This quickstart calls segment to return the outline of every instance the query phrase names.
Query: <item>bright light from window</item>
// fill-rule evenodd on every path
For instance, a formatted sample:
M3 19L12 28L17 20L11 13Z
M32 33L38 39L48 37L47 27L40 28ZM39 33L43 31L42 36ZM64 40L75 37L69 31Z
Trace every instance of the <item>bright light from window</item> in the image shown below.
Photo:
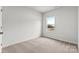
M50 31L54 30L55 26L55 16L48 16L47 19L47 25L48 31Z

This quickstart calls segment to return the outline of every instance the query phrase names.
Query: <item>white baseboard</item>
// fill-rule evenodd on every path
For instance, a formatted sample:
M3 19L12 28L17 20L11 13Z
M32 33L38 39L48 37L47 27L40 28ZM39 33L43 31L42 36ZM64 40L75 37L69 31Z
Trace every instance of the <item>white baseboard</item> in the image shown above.
M20 43L30 40L36 39L37 38L41 36L39 35L37 36L29 37L27 40L27 36L25 40L23 40L11 43L12 44L3 45L2 48L6 48L6 47L14 45Z

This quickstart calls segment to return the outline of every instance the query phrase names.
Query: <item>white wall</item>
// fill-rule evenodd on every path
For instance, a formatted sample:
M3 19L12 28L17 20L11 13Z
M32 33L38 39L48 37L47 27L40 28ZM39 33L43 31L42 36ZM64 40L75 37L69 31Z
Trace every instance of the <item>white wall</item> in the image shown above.
M78 52L79 50L79 6L78 8Z
M42 17L41 13L35 11L26 7L12 7L8 6L10 7L3 7L3 16L2 14L3 22L3 41L2 39L3 47L4 47L14 44L25 41L39 37L41 33L41 17Z
M2 17L1 14L2 16L1 9L2 7L0 5L0 32L2 32L1 28L2 24ZM2 39L2 35L0 33L0 53L1 51L1 45Z
M67 6L69 7L65 6L60 8L59 8L46 13L43 15L43 36L54 38L60 40L69 42L77 44L78 42L78 37L77 24L78 24L77 21L78 14L77 16L78 12L77 7L71 7ZM55 16L56 18L56 25L55 30L51 32L47 32L46 29L47 28L46 25L46 17L49 16Z
M2 7L0 5L0 32L2 32L1 28L2 24L2 19L1 14L2 16L1 9Z

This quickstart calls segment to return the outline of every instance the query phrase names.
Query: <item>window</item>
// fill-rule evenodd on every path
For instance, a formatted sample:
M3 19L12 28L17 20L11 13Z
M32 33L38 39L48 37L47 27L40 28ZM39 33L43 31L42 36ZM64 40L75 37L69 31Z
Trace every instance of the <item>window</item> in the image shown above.
M47 19L47 31L49 31L49 32L54 30L55 28L55 16L48 16Z

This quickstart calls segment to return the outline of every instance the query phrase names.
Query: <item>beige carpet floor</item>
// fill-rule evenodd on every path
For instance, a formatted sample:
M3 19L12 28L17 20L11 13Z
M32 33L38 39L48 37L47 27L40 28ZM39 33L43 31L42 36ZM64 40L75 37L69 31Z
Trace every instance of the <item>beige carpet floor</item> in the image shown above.
M2 50L3 53L76 53L77 51L77 45L72 44L64 42L59 41L52 39L41 37L39 37L39 38L31 40L17 44L4 48Z

